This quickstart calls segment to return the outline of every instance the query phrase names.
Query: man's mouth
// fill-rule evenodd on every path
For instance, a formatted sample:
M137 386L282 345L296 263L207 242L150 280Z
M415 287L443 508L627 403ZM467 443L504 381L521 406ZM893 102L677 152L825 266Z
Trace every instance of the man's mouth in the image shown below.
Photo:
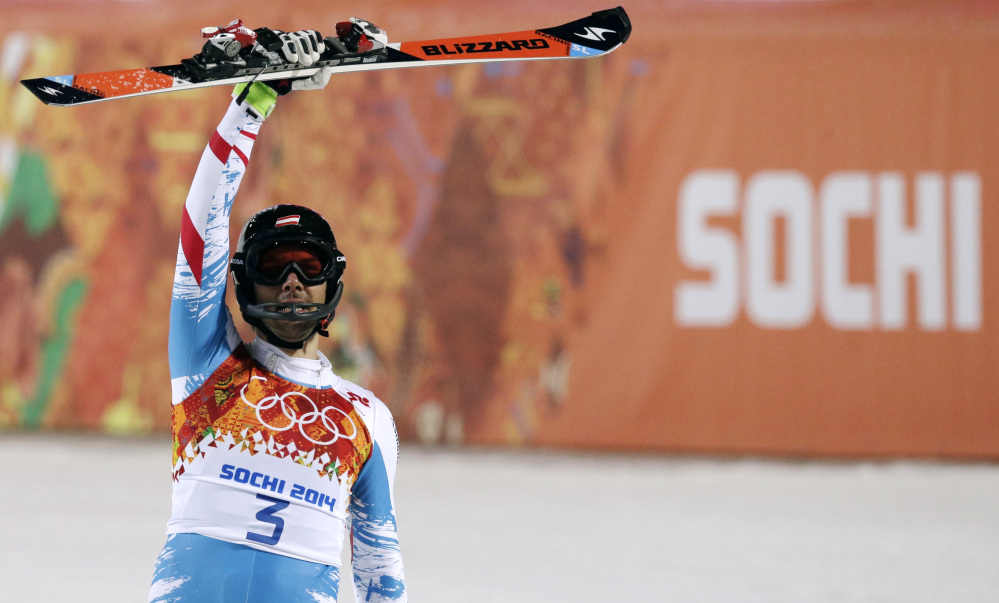
M309 303L309 301L305 299L292 297L287 299L279 299L277 303L269 308L270 311L276 311L280 313L292 313L293 309L283 304L294 304ZM307 307L302 307L294 308L294 313L299 314L307 314L316 312L319 308L306 306Z

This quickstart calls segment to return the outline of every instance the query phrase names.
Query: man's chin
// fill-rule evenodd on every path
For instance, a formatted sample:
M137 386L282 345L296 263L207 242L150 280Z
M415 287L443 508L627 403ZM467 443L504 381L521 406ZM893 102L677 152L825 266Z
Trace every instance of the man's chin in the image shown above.
M306 340L314 334L319 321L285 321L266 318L262 320L265 327L278 337L286 341L298 343Z

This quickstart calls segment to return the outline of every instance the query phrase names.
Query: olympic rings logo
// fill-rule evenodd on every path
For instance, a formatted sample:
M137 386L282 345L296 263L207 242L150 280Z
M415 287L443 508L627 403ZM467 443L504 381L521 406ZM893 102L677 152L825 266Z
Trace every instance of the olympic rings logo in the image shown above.
M256 417L261 424L274 431L286 431L297 425L300 434L315 445L329 445L342 438L349 440L354 440L358 433L357 426L346 412L334 406L327 406L320 410L317 404L305 394L295 391L264 397L256 404L246 399L245 392L251 383L247 383L240 391L240 396L244 403L255 409ZM284 417L288 420L288 425L281 427L271 425L262 417L262 413L273 408L279 404ZM318 441L309 436L305 428L316 424L317 420L332 434L332 439L325 441ZM350 424L353 432L348 435L341 433L340 426L335 421L333 416L326 414L330 411L341 414ZM312 409L300 414L297 407L307 403ZM267 382L264 377L253 376L250 381L256 380ZM304 401L300 403L297 399Z

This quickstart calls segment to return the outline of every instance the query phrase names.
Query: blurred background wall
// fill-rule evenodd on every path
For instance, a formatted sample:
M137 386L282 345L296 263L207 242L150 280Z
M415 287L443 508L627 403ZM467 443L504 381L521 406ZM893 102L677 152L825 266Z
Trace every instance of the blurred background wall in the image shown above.
M342 375L375 391L394 411L403 438L445 443L804 456L999 458L999 275L997 269L999 153L999 6L976 1L642 1L626 4L635 32L626 46L601 59L411 69L336 76L325 92L287 96L263 129L234 210L234 232L253 212L277 202L304 202L328 216L348 259L345 300L322 347ZM98 430L123 434L167 431L170 411L166 345L170 291L184 197L202 150L229 100L228 89L214 88L62 109L43 106L17 83L24 78L176 63L200 50L199 28L241 18L251 27L331 30L350 15L370 19L401 41L549 27L612 5L586 1L289 2L45 1L0 3L0 430Z

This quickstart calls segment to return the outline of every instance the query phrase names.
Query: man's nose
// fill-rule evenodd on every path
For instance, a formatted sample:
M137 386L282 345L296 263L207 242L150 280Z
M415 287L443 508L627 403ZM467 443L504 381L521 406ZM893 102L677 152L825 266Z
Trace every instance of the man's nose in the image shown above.
M304 290L304 286L299 279L297 274L293 269L288 275L282 286L282 290L289 291Z

